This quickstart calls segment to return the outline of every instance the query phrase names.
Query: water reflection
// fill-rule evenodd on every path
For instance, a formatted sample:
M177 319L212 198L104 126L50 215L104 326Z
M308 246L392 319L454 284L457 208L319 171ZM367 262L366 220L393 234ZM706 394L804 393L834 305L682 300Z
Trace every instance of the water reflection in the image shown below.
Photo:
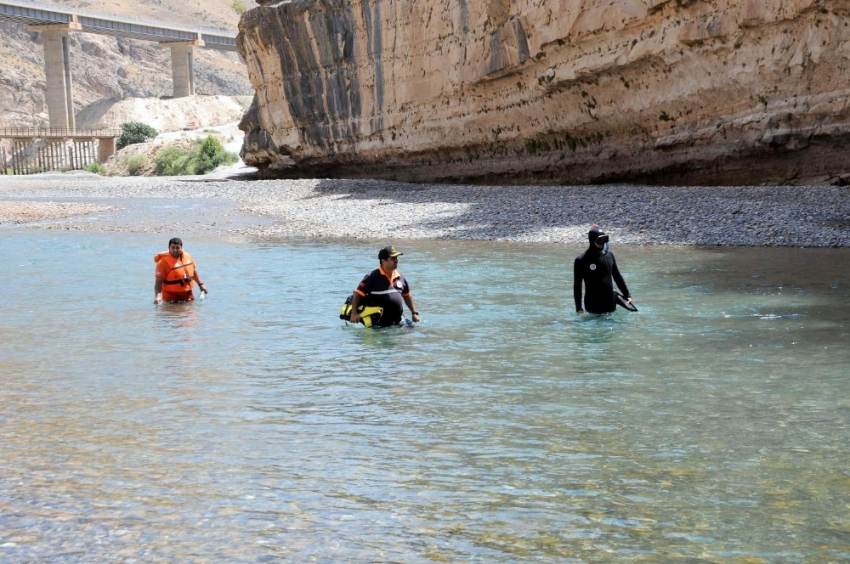
M202 307L202 304L194 302L187 302L183 303L163 303L156 306L155 323L158 329L168 331L168 330L192 328L198 326L198 316L196 308Z
M576 315L572 321L574 332L578 339L580 344L592 344L609 343L617 333L618 329L622 329L628 326L627 314L618 311L614 313L602 315L588 314Z

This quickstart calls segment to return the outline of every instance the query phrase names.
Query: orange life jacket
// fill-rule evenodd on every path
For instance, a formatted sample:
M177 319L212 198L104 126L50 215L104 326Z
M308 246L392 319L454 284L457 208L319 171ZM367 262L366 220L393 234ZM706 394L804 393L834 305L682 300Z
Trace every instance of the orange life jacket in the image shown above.
M181 259L176 259L167 252L156 254L153 260L159 265L163 260L166 264L166 268L158 269L157 277L163 279L162 294L163 301L188 301L194 299L193 293L195 268L193 260L190 254L184 251Z

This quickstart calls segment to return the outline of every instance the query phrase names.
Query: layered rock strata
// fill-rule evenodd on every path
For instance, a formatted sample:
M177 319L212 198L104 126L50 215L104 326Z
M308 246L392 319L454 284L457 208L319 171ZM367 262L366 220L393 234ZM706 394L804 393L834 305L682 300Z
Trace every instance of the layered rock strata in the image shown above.
M240 21L239 48L257 95L240 127L247 133L241 156L265 177L306 176L366 176L428 182L444 181L588 183L630 181L685 184L842 183L850 170L850 113L847 76L850 69L850 5L840 0L417 0L273 0L247 12Z

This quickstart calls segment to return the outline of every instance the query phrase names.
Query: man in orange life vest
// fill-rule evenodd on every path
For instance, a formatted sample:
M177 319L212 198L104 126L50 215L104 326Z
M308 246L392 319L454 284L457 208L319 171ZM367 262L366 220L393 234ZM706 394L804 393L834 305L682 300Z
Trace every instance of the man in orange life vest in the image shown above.
M184 302L194 300L193 288L196 281L202 292L207 293L206 285L200 281L198 273L191 255L183 250L183 244L181 238L172 238L169 242L169 252L156 254L154 259L156 263L155 280L155 305L163 301L170 302Z

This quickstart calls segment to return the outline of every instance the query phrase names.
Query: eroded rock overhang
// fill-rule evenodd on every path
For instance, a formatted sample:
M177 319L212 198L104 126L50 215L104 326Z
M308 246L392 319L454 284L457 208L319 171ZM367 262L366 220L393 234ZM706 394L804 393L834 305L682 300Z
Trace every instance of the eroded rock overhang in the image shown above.
M726 184L834 182L848 169L850 130L847 75L850 68L850 7L839 0L722 0L715 2L660 0L453 0L305 0L267 3L243 15L237 43L257 95L241 126L247 135L241 156L265 176L364 176L429 182L448 181L586 183L617 181Z

